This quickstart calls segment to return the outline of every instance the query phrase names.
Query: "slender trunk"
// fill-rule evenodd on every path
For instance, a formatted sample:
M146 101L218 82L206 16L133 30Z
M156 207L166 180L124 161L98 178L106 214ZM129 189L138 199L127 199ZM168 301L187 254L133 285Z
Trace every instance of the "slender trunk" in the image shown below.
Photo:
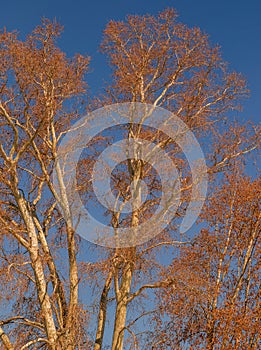
M122 269L122 274L120 287L118 289L118 279L119 277L118 272L114 277L116 282L115 285L116 300L117 300L114 328L112 343L112 350L123 350L124 334L126 323L126 319L128 302L128 298L130 293L133 274L134 262L136 254L136 250L135 246L137 243L137 238L139 222L139 212L141 201L141 185L140 180L142 179L143 163L140 158L141 154L141 150L134 144L133 156L128 159L128 168L130 177L132 180L133 187L132 194L133 199L132 206L132 216L131 225L133 230L132 233L132 241L130 242L135 248L128 248L126 252L127 258L124 263L124 267ZM128 137L130 141L134 134L133 129L132 125Z
M2 342L4 346L5 350L14 350L14 348L10 341L9 337L6 334L2 328L1 326L0 328L0 339Z
M58 309L57 316L60 328L63 329L66 321L68 310L64 287L61 281L55 265L55 263L47 242L45 235L39 222L37 218L35 218L35 223L38 230L39 236L39 240L45 256L50 273L50 278L52 283L54 296L57 298Z
M127 262L125 268L124 267L121 285L119 291L116 292L117 298L117 302L115 319L113 335L112 346L111 350L122 350L123 348L124 333L124 329L126 321L127 307L127 299L130 292L131 285L133 272L133 266L132 262ZM118 276L115 277L118 278Z
M76 255L76 248L75 233L73 227L73 221L71 215L70 207L68 199L62 171L59 163L57 163L55 169L56 169L60 191L59 196L56 192L55 196L59 204L61 205L66 223L67 233L67 242L68 246L67 248L69 260L69 271L70 293L70 299L69 301L67 318L65 328L65 337L62 341L63 346L68 350L74 350L76 346L77 327L78 321L77 317L78 311L78 286L79 282L78 269ZM53 133L54 136L54 130Z
M107 309L108 293L110 289L112 278L112 271L110 271L106 280L101 296L100 302L100 306L98 318L98 324L96 334L94 350L102 350L102 345L103 341L104 333L106 318Z
M79 282L78 273L78 269L76 257L76 248L75 235L74 231L70 225L67 229L68 243L69 268L70 292L70 298L66 323L66 350L74 350L76 347L77 326L78 322L78 286Z
M57 334L50 300L49 296L47 292L47 286L46 279L44 274L44 270L41 259L39 253L38 237L35 228L33 219L26 205L25 199L20 195L19 190L15 194L16 200L26 226L30 242L30 245L28 249L35 277L38 296L39 301L41 306L42 315L44 319L46 330L47 335L49 342L49 347L51 350L55 350L55 346L57 338Z

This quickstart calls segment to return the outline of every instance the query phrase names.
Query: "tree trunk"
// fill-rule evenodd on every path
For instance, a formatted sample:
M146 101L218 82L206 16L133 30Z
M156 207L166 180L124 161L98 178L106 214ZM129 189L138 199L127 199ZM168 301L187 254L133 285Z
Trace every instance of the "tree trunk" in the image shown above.
M77 331L75 326L78 322L78 316L77 318L78 310L78 283L79 285L78 269L76 257L76 250L75 235L74 231L71 227L67 227L68 244L69 266L70 291L70 299L66 324L66 336L67 334L66 350L74 350L76 346L76 341Z
M102 346L104 333L106 319L107 307L107 302L108 292L109 292L112 279L112 271L110 271L106 280L101 296L100 302L100 306L98 318L98 324L96 334L96 338L95 343L94 350L102 350Z
M127 299L130 291L132 279L133 270L133 266L132 262L128 262L125 267L123 271L122 281L120 289L118 292L116 290L116 295L118 294L117 298L117 302L115 318L113 337L112 344L112 350L123 350L124 330L125 325L126 321L127 307ZM115 277L118 278L118 276Z
M7 336L1 326L0 329L0 341L1 339L4 345L5 350L14 350L14 348L10 341L8 336Z
M141 186L140 181L142 177L143 164L141 159L139 159L139 151L135 146L134 151L134 159L128 159L128 165L129 173L133 183L133 189L132 218L131 225L133 229L132 243L134 247L127 249L127 261L122 269L122 273L121 284L119 290L117 290L117 284L115 290L117 302L115 319L113 337L112 346L112 350L123 350L124 332L126 322L127 308L128 303L127 300L129 296L132 281L133 273L134 260L136 255L136 250L135 246L137 242L137 230L139 223L139 209L141 201ZM133 130L131 130L129 134L129 139L131 139L133 134ZM118 274L114 277L118 279Z
M45 324L47 335L49 342L49 347L51 350L55 350L55 346L57 338L57 334L50 300L49 296L47 292L47 285L45 277L44 270L41 259L39 255L39 250L38 239L33 219L26 205L25 199L21 196L17 188L14 192L16 200L18 205L27 229L28 235L30 241L28 249L30 256L31 262L35 277L38 297L41 306L41 310L42 314ZM14 178L14 183L17 183L16 178Z
M73 222L70 211L70 207L67 195L62 172L59 163L57 163L55 168L57 173L58 180L60 188L59 196L56 192L55 196L60 205L61 205L66 223L67 233L67 242L68 246L67 248L69 260L69 271L70 293L70 298L68 308L68 312L66 320L65 329L65 336L63 340L63 347L67 350L74 350L76 346L76 340L77 332L75 324L78 324L77 316L78 310L78 285L79 283L78 268L76 256L76 248L75 233L73 227Z

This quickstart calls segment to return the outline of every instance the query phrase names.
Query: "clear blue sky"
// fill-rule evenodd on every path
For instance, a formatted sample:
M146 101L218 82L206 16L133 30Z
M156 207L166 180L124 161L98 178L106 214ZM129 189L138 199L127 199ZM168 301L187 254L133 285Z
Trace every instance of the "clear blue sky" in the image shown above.
M64 27L64 32L59 44L64 51L71 55L78 52L92 56L91 72L87 78L93 94L103 85L103 81L109 79L109 74L105 59L98 51L102 36L102 32L107 22L111 19L121 20L128 14L141 14L148 13L155 14L167 7L173 7L178 11L181 21L191 26L198 26L210 35L211 41L221 45L224 59L230 63L231 68L241 72L247 79L251 93L251 98L244 105L244 119L250 119L256 122L260 121L261 109L261 6L260 0L221 0L217 1L201 0L93 0L41 0L7 0L1 2L0 21L0 27L5 27L9 30L17 29L23 36L31 31L40 21L41 17L56 18Z

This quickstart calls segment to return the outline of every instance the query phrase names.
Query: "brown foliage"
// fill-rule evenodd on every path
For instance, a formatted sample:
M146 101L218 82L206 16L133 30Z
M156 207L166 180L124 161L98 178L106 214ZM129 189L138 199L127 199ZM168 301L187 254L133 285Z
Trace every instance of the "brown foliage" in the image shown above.
M112 334L111 345L112 350L147 348L156 349L202 348L213 349L258 349L260 341L260 180L251 180L243 174L243 157L260 146L258 128L238 125L223 120L226 113L238 107L238 100L248 93L242 76L228 70L220 55L219 48L212 46L206 35L197 28L190 28L178 22L175 10L167 10L156 16L130 16L123 22L110 21L105 30L102 50L106 53L113 68L113 81L103 99L95 101L92 105L102 105L113 102L143 102L169 109L185 122L206 144L212 192L201 218L204 227L194 240L180 240L177 227L189 203L191 192L191 172L176 143L161 133L131 125L128 130L128 137L136 137L159 143L161 148L169 154L184 177L181 183L181 207L167 229L149 242L138 247L110 250L81 242L74 232L70 215L62 217L60 208L70 213L68 202L56 192L51 180L60 140L87 106L85 74L88 68L89 58L77 55L70 60L58 47L56 41L62 29L57 23L46 20L24 41L19 40L17 33L0 32L0 43L0 275L3 282L0 291L1 304L5 307L0 316L0 338L4 349L90 349L101 350L106 346L105 332L108 327ZM114 190L128 200L131 182L145 179L156 192L161 186L154 178L152 168L140 159L126 161L124 173L121 168L114 172ZM136 227L151 215L152 209L149 203L139 211L134 211L125 223ZM82 174L91 175L93 159L89 156L80 163ZM80 248L79 241L87 246L89 256L77 261L76 256ZM87 289L85 306L79 300L79 287ZM101 135L92 143L95 152L95 141L105 146L109 141ZM115 229L120 223L116 214L111 221ZM83 182L81 190L89 195L91 189ZM148 324L154 327L148 340ZM96 332L93 342L88 336ZM91 259L93 251L97 258Z
M261 185L260 178L252 181L248 177L234 174L227 178L222 187L217 188L210 199L202 216L207 227L201 231L193 246L183 249L180 259L174 259L167 271L175 280L173 287L159 293L159 301L160 307L169 317L169 322L158 322L159 329L155 342L159 346L154 346L155 349L170 348L181 349L185 346L196 348L202 346L207 349L258 349L260 345L260 244L261 223L260 210Z

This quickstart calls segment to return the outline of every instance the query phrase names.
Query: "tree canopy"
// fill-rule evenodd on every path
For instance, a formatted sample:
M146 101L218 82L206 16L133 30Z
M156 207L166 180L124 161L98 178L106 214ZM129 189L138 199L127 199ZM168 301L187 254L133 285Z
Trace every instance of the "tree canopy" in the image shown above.
M259 349L261 344L260 301L260 199L261 185L257 167L257 153L260 148L260 126L235 120L233 112L240 107L240 101L249 94L243 76L229 69L219 50L199 28L191 28L179 22L175 10L169 9L156 15L129 16L123 21L110 21L105 28L101 49L106 56L113 73L102 94L93 98L89 96L87 75L90 58L79 54L70 59L58 46L57 41L63 28L55 21L45 20L23 41L17 33L4 30L0 33L0 272L2 282L0 290L0 348L9 350L20 349L46 349L50 350L103 349ZM87 146L79 161L77 191L100 216L92 184L93 168L99 154L115 142L115 136L122 132L127 140L145 140L165 152L178 170L180 198L179 207L170 223L162 232L144 243L127 247L104 247L85 241L78 235L73 223L71 203L63 189L66 172L57 165L60 144L65 136L75 131L75 125L85 114L92 116L92 110L118 103L140 103L156 108L164 108L180 119L197 138L205 153L209 183L209 191L201 214L189 234L181 236L178 228L189 206L193 189L193 172L176 140L159 130L129 121L121 132L119 126L96 135ZM135 194L131 212L123 216L120 210L103 213L115 233L121 227L132 227L138 234L140 225L151 217L160 202L162 184L154 167L135 153L133 157L127 157L112 172L110 185L115 197L125 203ZM150 194L142 206L141 182L145 182ZM53 173L56 172L61 191L53 183ZM246 170L246 164L252 164L251 172Z

